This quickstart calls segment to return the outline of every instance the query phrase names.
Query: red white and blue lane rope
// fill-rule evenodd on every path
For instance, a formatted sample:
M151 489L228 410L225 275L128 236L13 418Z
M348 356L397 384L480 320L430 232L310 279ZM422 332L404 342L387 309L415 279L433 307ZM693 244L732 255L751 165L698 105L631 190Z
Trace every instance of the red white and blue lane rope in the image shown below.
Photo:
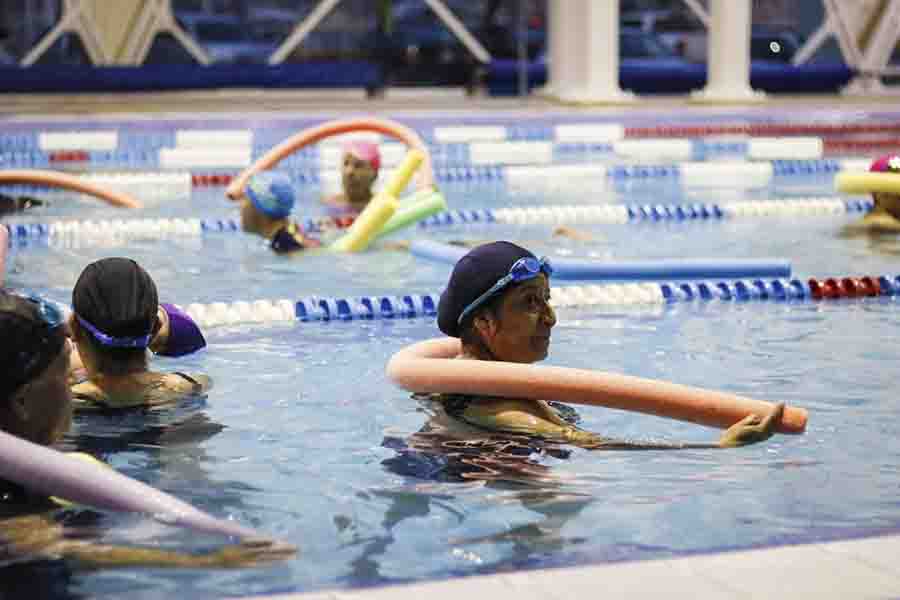
M556 308L601 306L662 306L680 303L705 302L739 303L746 302L782 302L793 303L874 298L891 299L900 297L900 276L864 276L802 279L757 279L718 281L635 283L552 287L551 304ZM344 321L435 317L440 293L426 293L385 296L307 297L297 300L274 300L240 301L228 303L191 304L183 308L202 326L212 326L301 321Z

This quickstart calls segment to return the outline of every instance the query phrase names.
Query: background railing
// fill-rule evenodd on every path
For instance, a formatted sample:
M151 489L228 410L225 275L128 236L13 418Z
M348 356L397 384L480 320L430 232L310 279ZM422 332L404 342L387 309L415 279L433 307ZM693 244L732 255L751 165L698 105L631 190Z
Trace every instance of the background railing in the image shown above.
M548 56L551 3L574 15L584 0L264 0L90 0L3 0L0 4L0 66L217 65L275 65L367 63L379 72L374 89L384 85L479 86L494 61L520 61L518 92L530 90L530 69ZM900 0L745 0L751 4L753 23L749 43L751 60L788 65L842 60L859 73L854 88L868 93L883 91L883 84L900 71L900 54L895 50L900 29ZM620 0L618 9L620 57L624 60L678 60L693 64L706 62L710 0ZM617 0L589 0L605 3Z

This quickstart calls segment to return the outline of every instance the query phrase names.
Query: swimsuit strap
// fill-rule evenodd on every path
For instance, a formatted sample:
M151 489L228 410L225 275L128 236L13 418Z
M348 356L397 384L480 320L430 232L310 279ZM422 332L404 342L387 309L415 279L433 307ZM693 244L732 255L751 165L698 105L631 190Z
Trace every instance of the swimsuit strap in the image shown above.
M185 373L181 372L175 372L171 374L181 377L193 385L192 393L199 393L203 391L203 385L195 379L189 375Z

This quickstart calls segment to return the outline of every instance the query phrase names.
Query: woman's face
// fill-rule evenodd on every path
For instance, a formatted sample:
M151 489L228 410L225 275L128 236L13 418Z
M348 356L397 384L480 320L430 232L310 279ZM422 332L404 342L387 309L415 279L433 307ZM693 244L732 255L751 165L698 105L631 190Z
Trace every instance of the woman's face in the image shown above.
M50 445L58 442L71 426L72 412L72 401L68 378L70 357L72 346L70 339L66 338L63 348L55 360L36 378L28 383L22 399L24 412L26 416L24 423L27 431L23 432L30 441L44 445Z
M486 327L479 327L483 340L493 355L498 360L521 363L530 363L542 360L547 356L549 347L551 330L556 324L555 312L549 303L550 297L549 281L543 273L536 277L518 284L504 292L492 318L488 314Z
M368 194L377 177L377 172L369 162L358 158L350 153L345 153L343 157L342 172L342 183L345 193L349 196L353 196L362 193Z

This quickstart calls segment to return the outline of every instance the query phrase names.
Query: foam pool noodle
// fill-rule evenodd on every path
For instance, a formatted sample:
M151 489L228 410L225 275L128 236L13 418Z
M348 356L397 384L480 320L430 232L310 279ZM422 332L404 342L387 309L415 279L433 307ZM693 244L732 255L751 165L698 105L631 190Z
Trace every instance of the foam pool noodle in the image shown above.
M347 252L364 251L397 210L399 203L397 198L424 160L424 154L418 150L412 150L406 156L383 189L371 200L354 222L347 233L331 245L332 250Z
M835 178L835 184L838 191L845 193L876 193L878 192L900 194L900 174L894 173L870 172L860 173L850 172L848 173L838 173Z
M447 204L445 199L439 191L432 189L426 189L418 192L410 199L402 203L397 211L376 235L376 239L381 238L418 222L433 215L447 210Z

